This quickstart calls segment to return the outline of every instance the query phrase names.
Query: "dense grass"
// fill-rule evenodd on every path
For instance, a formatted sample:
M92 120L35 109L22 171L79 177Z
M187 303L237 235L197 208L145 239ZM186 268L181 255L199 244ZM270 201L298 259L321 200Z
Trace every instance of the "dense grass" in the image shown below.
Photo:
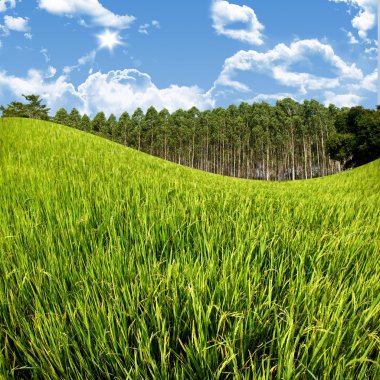
M276 183L237 180L191 170L126 148L94 136L51 123L17 119L1 119L0 127L0 377L38 379L204 379L208 378L287 379L380 379L379 347L380 305L380 209L380 161L339 175L307 181Z

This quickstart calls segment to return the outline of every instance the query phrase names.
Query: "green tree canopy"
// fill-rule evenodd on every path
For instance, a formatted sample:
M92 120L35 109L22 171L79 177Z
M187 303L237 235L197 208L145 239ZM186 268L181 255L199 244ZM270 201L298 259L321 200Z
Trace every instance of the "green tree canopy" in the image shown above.
M81 119L80 124L80 129L87 132L91 131L91 120L87 114L84 114Z
M346 168L360 166L376 159L380 157L380 109L375 111L366 109L360 106L352 108L337 116L335 124L336 132L330 136L327 145L327 152L332 159L339 160Z
M28 103L26 104L19 102L14 101L10 103L7 107L0 106L0 111L2 111L2 117L14 117L31 118L45 120L50 120L49 113L50 109L46 107L46 105L42 104L42 100L39 95L25 95L21 95L25 98Z
M68 123L68 115L67 111L63 108L60 108L55 115L53 119L54 122L60 124L67 125Z
M103 131L106 125L107 124L106 119L104 112L98 112L92 121L92 129L94 132L98 132Z
M107 135L111 137L113 137L116 129L117 124L117 120L114 114L112 112L107 120L107 121L105 130L103 132Z
M68 117L68 125L75 128L80 128L81 118L81 116L79 112L76 108L73 108L70 113Z

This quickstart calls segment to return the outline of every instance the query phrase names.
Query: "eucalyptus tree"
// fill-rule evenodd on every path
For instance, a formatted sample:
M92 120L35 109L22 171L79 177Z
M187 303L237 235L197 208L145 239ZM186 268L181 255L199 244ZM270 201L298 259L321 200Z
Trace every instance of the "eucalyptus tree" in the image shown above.
M81 116L79 112L76 108L73 108L68 116L67 121L68 125L71 127L75 128L80 129Z
M135 132L137 143L136 142L136 147L140 152L141 148L142 124L144 120L144 113L142 109L141 108L137 108L132 115L131 120L131 125Z
M84 114L81 119L80 124L80 129L84 131L89 132L91 131L91 120L87 114Z
M105 124L103 129L101 130L102 134L106 135L109 138L115 141L117 141L117 137L115 133L117 124L117 120L115 115L112 113L111 113L108 118Z
M165 108L159 112L158 116L159 134L161 146L160 154L162 158L167 159L168 159L170 152L169 138L170 130L170 115L169 111Z
M92 121L92 131L96 133L103 132L106 127L107 122L106 119L104 112L98 112Z
M142 129L143 142L144 150L151 154L156 154L156 149L155 149L158 144L155 144L156 140L156 135L158 131L159 123L158 111L152 106L147 109L144 120L142 124L143 128Z
M241 176L248 177L249 169L248 164L249 166L249 154L251 149L250 147L252 143L252 106L245 102L242 102L239 106L239 112L242 119L244 123L244 127L241 130L240 143L241 141L240 156L239 160L241 163L239 169L238 176L241 177Z
M58 110L53 118L53 121L56 123L64 125L69 125L69 116L66 110L67 109L62 108L58 109Z
M193 107L187 111L186 116L186 126L188 138L188 150L189 154L188 163L189 166L194 167L195 161L195 157L197 149L196 148L197 144L196 143L196 138L198 134L200 111L195 107Z
M226 153L226 174L230 175L235 176L238 171L238 152L240 144L240 131L243 121L240 115L239 108L235 105L230 105L226 111L226 138L227 142Z
M113 132L113 135L114 133L116 139L121 143L127 146L134 147L136 147L134 143L135 137L134 139L135 135L132 125L131 119L129 113L125 111L121 115L117 123Z
M307 100L305 100L301 106L302 110L301 109L303 119L302 132L304 163L304 175L306 179L313 177L313 159L312 142L316 140L313 138L314 132L317 128L317 117L315 108L313 103Z
M296 179L296 135L297 131L296 129L299 124L300 118L300 107L299 103L294 100L290 98L285 98L276 102L276 106L280 120L283 125L289 136L288 144L288 148L290 153L290 159L288 167L292 168L291 169L291 179L294 180Z
M211 112L210 110L206 110L200 113L199 121L198 126L199 124L199 133L198 137L200 140L201 151L200 164L199 169L207 171L211 170L210 169L209 165L210 157L209 151L210 143L210 126L209 124Z
M184 133L185 129L186 113L183 109L179 109L172 113L169 120L170 128L170 138L173 154L173 160L179 164L184 164L185 157L184 144L185 140L186 142L186 137Z

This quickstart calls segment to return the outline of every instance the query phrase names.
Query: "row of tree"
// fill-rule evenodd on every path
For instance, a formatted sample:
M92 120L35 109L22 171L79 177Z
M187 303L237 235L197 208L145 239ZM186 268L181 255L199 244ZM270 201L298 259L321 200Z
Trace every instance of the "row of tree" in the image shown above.
M144 113L139 107L131 116L125 111L118 120L112 113L107 119L103 112L99 112L92 120L86 115L81 116L75 108L69 113L63 108L58 111L54 118L55 122L67 125L100 135L122 144L183 165L215 173L238 177L272 180L311 178L338 172L341 167L340 163L329 158L326 152L326 143L329 137L334 131L334 121L340 110L332 106L327 108L315 101L305 101L302 105L291 99L279 100L274 108L267 103L253 104L242 103L239 107L232 105L226 109L218 108L201 112L194 107L187 111L178 110L171 114L166 109L158 111L152 106Z
M145 113L139 108L130 115L125 111L118 120L112 113L107 119L104 112L98 112L92 120L87 114L82 116L75 107L69 114L63 107L50 119L57 123L63 124L105 137L119 143L174 162L194 168L220 174L238 177L272 180L290 180L311 178L339 172L343 168L362 164L379 156L379 132L380 111L365 110L361 107L339 109L332 105L326 107L314 100L305 101L301 104L291 99L278 100L274 107L265 102L252 104L242 103L238 106L232 105L226 109L218 108L201 112L195 106L189 110L178 110L170 114L168 110L157 111L154 107L150 107ZM3 116L16 116L49 119L48 111L37 96L26 97L30 104L24 106L28 109L29 114L15 112L14 102L6 108L2 107ZM18 102L16 109L21 110ZM31 112L34 107L35 113Z

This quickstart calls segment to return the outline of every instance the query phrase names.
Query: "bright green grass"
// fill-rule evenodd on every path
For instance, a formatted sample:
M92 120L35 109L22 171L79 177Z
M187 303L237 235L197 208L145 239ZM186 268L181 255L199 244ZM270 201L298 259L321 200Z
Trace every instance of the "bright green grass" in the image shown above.
M213 378L282 379L380 379L380 313L380 161L339 175L307 181L277 183L237 180L191 170L123 147L103 139L51 123L17 119L1 119L0 127L0 377L38 379L209 379Z

